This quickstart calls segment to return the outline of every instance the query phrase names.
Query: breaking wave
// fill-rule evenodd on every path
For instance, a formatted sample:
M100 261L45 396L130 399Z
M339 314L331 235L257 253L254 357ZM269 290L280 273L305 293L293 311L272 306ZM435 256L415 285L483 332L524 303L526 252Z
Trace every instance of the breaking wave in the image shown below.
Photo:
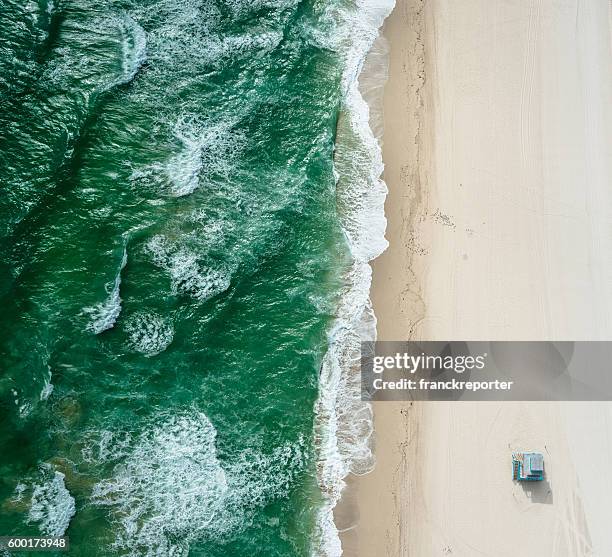
M149 357L154 356L164 351L171 344L174 337L174 329L170 321L156 314L151 313L139 312L128 319L125 329L128 335L128 343L132 349Z
M232 163L244 142L243 138L231 131L231 126L226 123L217 124L207 123L197 116L190 115L180 117L173 128L173 137L180 145L178 152L170 157L165 163L157 162L142 168L137 168L132 171L131 182L137 186L153 186L162 191L167 191L172 197L182 197L193 193L202 183L206 183L209 177L216 174L227 177L231 171Z
M39 398L42 402L43 401L47 400L52 393L54 389L54 385L52 383L52 373L51 369L49 365L47 365L47 369L48 373L44 379L44 383L40 393Z
M200 301L204 301L227 290L230 286L231 276L230 271L222 268L214 268L206 266L200 262L198 254L186 247L172 244L163 236L159 235L152 238L147 245L147 249L156 265L168 272L171 279L173 293L187 295Z
M60 537L64 535L75 512L75 501L66 487L64 481L65 476L60 472L53 470L49 464L41 465L42 480L32 485L31 505L28 516L29 521L37 524L43 534L49 536ZM19 497L23 497L24 485L19 490Z
M286 496L293 478L302 468L304 457L303 440L281 446L268 455L247 449L229 464L223 463L218 456L216 446L216 430L206 415L196 409L172 414L163 414L156 419L150 430L134 439L124 436L102 435L98 449L89 453L89 457L116 463L112 477L95 484L91 501L96 505L109 508L118 527L114 546L130 555L147 556L166 555L187 556L190 543L234 535L249 526L254 511L275 499Z
M139 70L146 60L146 34L144 30L135 20L128 16L126 16L119 27L121 32L122 70L122 74L115 84L126 84L133 80Z
M126 265L128 260L127 247L124 245L122 258L119 269L113 283L108 286L108 296L106 301L90 309L85 311L92 315L92 320L88 326L96 335L115 326L115 324L121 312L122 302L120 295L121 279L121 274Z
M87 24L76 27L73 32L83 37L88 36L100 44L111 44L117 53L116 58L91 59L86 56L73 56L69 45L56 49L59 56L44 72L44 80L69 88L75 80L93 84L93 88L84 95L86 99L93 98L114 88L132 81L146 60L147 54L147 36L141 25L129 15L121 16L110 14L97 16Z

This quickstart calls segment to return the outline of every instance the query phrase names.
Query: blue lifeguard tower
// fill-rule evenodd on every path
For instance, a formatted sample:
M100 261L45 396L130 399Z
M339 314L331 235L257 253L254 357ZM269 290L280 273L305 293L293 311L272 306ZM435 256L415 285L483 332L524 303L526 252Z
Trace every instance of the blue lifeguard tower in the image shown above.
M520 452L512 454L513 472L513 480L518 481L542 481L544 478L544 465L543 456L541 453L533 452Z

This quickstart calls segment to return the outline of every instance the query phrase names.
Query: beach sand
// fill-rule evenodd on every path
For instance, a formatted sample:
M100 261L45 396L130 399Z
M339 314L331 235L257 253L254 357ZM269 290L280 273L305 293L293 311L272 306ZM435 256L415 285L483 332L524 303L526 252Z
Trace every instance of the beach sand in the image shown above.
M372 293L380 340L612 340L612 75L611 4L606 0L399 0L382 31L389 44L389 78L384 89L384 177L390 190L386 205L390 247L375 263ZM612 405L607 403L375 403L377 468L365 476L348 478L353 521L342 534L344 555L366 557L492 556L612 556L612 537L608 532L612 511ZM512 482L510 456L514 449L541 450L545 456L547 481L529 488Z

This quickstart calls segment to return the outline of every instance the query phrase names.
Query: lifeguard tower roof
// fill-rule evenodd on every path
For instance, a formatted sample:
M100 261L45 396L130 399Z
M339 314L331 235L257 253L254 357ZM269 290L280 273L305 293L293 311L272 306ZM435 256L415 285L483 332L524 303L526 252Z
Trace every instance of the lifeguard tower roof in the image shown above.
M544 465L543 454L536 452L519 452L512 455L513 469L513 479L516 481L540 481L544 479Z

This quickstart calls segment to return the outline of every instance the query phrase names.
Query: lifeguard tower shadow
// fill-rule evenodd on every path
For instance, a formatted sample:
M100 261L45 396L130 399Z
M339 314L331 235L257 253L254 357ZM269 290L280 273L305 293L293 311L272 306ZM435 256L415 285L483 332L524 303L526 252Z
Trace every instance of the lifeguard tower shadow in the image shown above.
M553 504L553 494L551 486L547 478L540 481L519 482L523 490L532 503L543 504Z

